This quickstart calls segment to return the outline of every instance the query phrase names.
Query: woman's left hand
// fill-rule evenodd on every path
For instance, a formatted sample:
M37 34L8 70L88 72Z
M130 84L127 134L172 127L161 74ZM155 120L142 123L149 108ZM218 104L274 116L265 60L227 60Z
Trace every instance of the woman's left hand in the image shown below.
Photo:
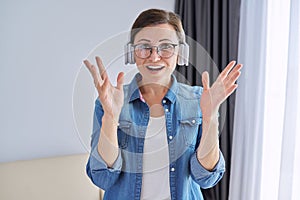
M204 120L209 120L217 116L217 113L220 106L227 98L229 96L234 92L237 87L236 81L240 75L241 73L242 64L239 64L235 65L236 63L235 61L231 61L226 67L219 75L216 81L215 81L211 87L210 88L209 80L209 76L208 72L205 71L202 75L203 91L200 101L200 105L202 112L202 116Z

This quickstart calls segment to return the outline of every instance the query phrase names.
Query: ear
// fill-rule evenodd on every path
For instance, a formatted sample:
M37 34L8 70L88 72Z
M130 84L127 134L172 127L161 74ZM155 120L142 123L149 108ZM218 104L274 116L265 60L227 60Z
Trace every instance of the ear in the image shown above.
M183 65L181 66L185 65L188 66L189 62L189 46L188 44L184 42L185 43L180 43L179 46L179 50L178 54L177 63L179 65Z
M133 43L129 43L125 45L125 53L124 51L125 55L124 55L125 57L125 65L130 64L135 64L134 53L134 48L132 44Z

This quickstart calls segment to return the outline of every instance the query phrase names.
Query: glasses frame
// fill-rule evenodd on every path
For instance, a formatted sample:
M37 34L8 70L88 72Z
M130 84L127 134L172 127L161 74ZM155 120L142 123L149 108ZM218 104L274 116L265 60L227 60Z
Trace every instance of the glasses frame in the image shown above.
M137 57L141 59L145 59L149 58L152 54L153 53L153 49L155 48L157 53L161 58L165 58L166 59L171 57L175 54L175 50L176 46L179 46L179 44L169 43L163 43L159 45L155 46L149 45L149 46L149 50L151 46L151 48L150 53L148 57L141 57L137 55L136 51L136 47L140 45L147 45L149 44L143 43L139 43L141 44L137 44L133 45L133 49L134 53ZM172 45L174 50L172 54L172 55L165 57L166 56L161 56L160 53L161 51L159 50L159 46L163 44Z

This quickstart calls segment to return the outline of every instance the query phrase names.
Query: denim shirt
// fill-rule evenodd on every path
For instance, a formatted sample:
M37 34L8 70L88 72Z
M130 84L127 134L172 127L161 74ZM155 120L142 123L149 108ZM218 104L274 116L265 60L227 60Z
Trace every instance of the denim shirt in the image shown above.
M212 187L218 183L222 177L225 171L225 163L221 151L219 160L213 170L209 171L202 166L197 159L196 154L196 150L200 143L202 131L202 114L200 108L200 100L202 88L198 86L190 86L177 82L175 76L172 74L172 84L161 103L165 113L167 137L169 153L169 175L171 199L186 200L203 199L200 188L208 188ZM141 75L137 74L130 84L124 86L124 104L119 119L119 124L117 133L119 148L119 154L115 162L112 167L108 167L99 154L97 148L104 111L98 98L95 103L95 107L92 138L91 143L91 153L86 168L87 173L93 183L105 191L104 200L140 200L142 183L143 169L143 155L144 139L150 115L150 111L148 106L140 97L138 85Z

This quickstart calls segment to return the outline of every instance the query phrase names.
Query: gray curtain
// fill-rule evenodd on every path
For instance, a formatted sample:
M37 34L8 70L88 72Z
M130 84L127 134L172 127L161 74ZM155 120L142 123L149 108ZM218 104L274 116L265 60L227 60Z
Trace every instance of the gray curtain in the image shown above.
M240 0L176 0L175 5L175 11L182 19L184 30L186 31L187 41L190 45L190 66L186 67L177 67L177 74L184 77L189 84L194 85L202 85L201 80L201 74L205 69L210 73L211 83L215 80L220 71L232 60L237 60L240 11ZM235 98L235 94L232 94L227 101L223 103L220 109L220 147L224 155L226 163L226 172L223 178L214 188L203 190L204 200L227 200L228 198L230 176L231 154L234 114ZM212 64L209 57L205 55L199 46L202 46L208 53L214 62Z

